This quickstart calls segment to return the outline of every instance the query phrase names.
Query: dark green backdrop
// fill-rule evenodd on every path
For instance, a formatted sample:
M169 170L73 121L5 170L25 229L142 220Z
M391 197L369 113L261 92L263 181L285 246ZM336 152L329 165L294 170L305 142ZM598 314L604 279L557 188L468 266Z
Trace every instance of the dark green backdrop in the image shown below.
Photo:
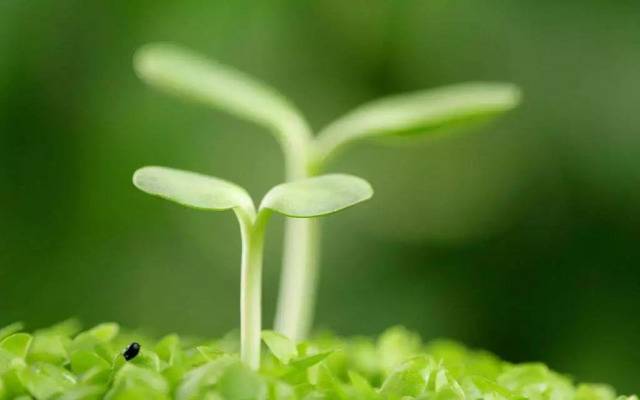
M371 181L377 192L372 202L326 221L318 325L346 334L373 334L392 324L404 324L428 338L446 336L489 349L512 361L541 360L580 379L612 382L625 392L640 391L640 268L640 111L640 5L639 1L358 0L290 1L174 1L0 0L0 325L18 319L35 328L74 315L89 324L109 319L158 333L174 331L215 336L238 325L239 237L233 216L190 211L140 194L129 182L133 169L146 164L160 164L214 174L246 185L257 198L282 178L282 159L275 141L260 129L227 116L156 94L137 80L130 67L133 51L146 42L162 40L184 44L268 81L294 100L317 129L357 104L379 96L467 80L508 80L523 86L526 101L516 112L472 135L428 140L413 146L358 145L338 158L331 169L357 174ZM266 261L265 320L273 316L279 265L282 221L269 231Z

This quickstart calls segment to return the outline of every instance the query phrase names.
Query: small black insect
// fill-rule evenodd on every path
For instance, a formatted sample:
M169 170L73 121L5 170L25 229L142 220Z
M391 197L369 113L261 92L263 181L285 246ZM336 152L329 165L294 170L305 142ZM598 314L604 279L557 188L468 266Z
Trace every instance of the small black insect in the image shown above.
M140 344L136 342L132 342L130 345L125 348L123 352L123 356L126 361L129 361L137 356L140 350Z

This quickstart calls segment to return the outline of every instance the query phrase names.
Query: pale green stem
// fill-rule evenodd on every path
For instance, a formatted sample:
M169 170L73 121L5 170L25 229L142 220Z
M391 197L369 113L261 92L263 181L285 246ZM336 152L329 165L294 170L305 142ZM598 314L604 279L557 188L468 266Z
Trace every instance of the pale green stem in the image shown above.
M320 222L316 219L288 219L285 226L283 261L275 323L275 330L296 341L305 340L313 327L313 321L316 302L320 263ZM305 145L304 158L301 164L292 165L288 164L288 173L287 180L316 176L322 173L323 160L316 157L316 141L307 141Z
M320 231L319 222L315 219L288 219L285 226L283 260L276 316L274 325L275 330L296 341L306 339L312 329L317 292L320 263ZM287 181L315 176L321 173L325 162L340 144L335 144L331 141L327 144L317 139L312 139L303 124L293 124L293 129L300 129L301 135L289 135L299 140L283 143L287 175Z
M275 330L296 341L305 339L312 327L317 287L317 279L319 263L319 221L315 219L287 219L284 242L283 267L281 277L275 325Z
M267 213L260 213L255 222L238 214L240 224L242 239L241 292L241 360L253 370L257 370L260 366L261 324L261 313L262 269L265 225L268 218Z
M315 303L315 298L318 263L317 222L306 219L290 219L286 220L283 254L283 261L276 314L274 325L275 330L294 340L305 339L312 326L313 310ZM311 176L308 170L308 161L312 144L311 136L305 124L300 122L287 127L292 134L286 136L290 139L281 143L285 157L286 180L291 181Z

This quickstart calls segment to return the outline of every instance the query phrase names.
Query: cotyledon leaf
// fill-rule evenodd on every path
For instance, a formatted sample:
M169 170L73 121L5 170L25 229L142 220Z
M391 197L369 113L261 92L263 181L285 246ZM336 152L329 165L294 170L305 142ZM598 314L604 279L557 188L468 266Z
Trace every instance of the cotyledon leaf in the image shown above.
M303 179L278 185L273 188L266 194L261 203L260 210L268 209L290 217L301 218L317 217L333 213L367 200L373 196L373 190L368 182L361 178L344 174L330 174L316 177Z
M309 136L308 129L303 119L294 107L280 94L274 89L242 72L221 64L197 53L174 44L164 43L153 43L144 46L137 51L134 58L134 67L139 77L152 86L167 92L214 107L275 130L279 134L287 136L296 135ZM285 141L292 140L291 136L284 138Z
M244 189L234 184L221 179L201 174L164 167L148 166L135 171L133 178L134 185L144 192L164 198L189 207L206 210L219 210L240 209L250 216L256 214L252 199Z
M360 106L330 124L319 133L315 143L315 158L321 160L326 158L338 148L346 144L357 140L376 137L389 137L427 134L443 130L463 122L473 122L487 119L512 109L519 104L521 96L519 89L514 84L483 82L473 82L458 84L378 99Z

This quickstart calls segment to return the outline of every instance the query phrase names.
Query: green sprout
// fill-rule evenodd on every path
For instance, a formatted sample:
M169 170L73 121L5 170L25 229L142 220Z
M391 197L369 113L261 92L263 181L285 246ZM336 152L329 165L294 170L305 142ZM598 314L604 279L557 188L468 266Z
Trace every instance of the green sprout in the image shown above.
M274 186L264 197L257 210L249 194L242 188L232 183L213 177L191 172L156 166L148 166L137 170L132 178L135 186L144 192L167 199L185 206L203 210L221 211L226 210L233 210L237 217L240 227L242 243L241 278L241 359L254 370L260 367L261 299L263 251L266 224L273 212L294 218L307 218L318 217L334 213L369 199L373 193L371 186L361 178L340 174L333 174L299 180Z
M459 84L380 99L363 105L330 124L314 136L302 115L286 98L270 87L241 72L178 46L163 43L146 45L137 52L134 62L137 73L148 84L163 91L224 111L262 126L274 134L284 153L287 182L314 176L323 172L331 158L348 145L364 139L409 137L455 131L476 126L517 106L520 100L520 91L513 84L485 82ZM314 219L287 221L285 232L282 273L275 325L276 330L296 340L305 338L311 328L318 272L319 242L319 226Z

